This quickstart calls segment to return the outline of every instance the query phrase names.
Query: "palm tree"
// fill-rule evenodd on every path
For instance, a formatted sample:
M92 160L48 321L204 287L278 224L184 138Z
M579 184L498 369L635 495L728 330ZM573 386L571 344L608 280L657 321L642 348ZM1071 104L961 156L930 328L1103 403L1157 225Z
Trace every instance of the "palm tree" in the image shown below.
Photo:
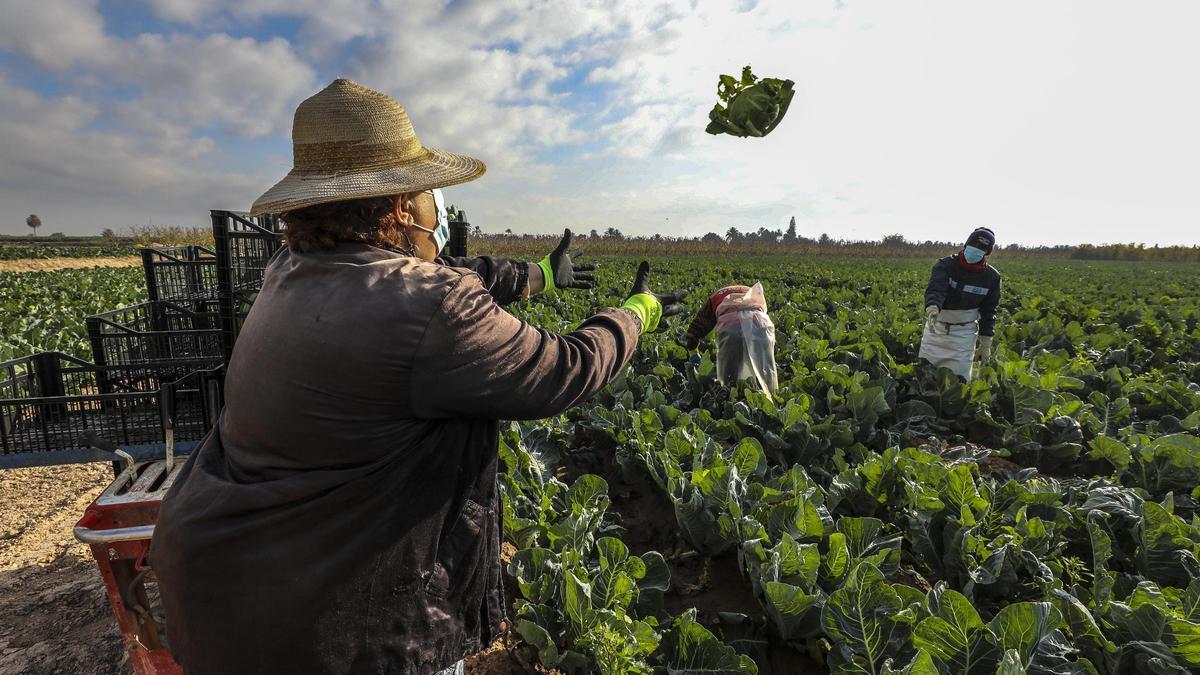
M36 235L37 228L41 227L42 223L40 218L35 214L31 214L26 218L26 222L27 226L33 230L33 235Z

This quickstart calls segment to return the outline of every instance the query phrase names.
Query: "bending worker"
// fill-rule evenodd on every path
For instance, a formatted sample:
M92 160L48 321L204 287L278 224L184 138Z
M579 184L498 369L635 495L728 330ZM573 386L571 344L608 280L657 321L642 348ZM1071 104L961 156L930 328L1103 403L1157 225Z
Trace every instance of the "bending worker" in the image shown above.
M975 359L982 362L990 359L996 313L1001 291L1001 278L999 272L988 264L987 257L994 250L995 234L988 228L978 228L972 232L963 248L956 255L944 257L935 263L925 294L926 322L918 356L937 367L947 367L965 379L971 379Z
M694 317L686 333L685 346L692 354L690 361L697 364L701 358L696 351L701 340L716 328L717 334L717 375L722 384L729 386L740 379L753 378L762 390L773 395L778 387L776 365L774 356L775 328L767 313L765 297L761 282L752 287L737 285L727 286L712 294Z
M438 189L478 178L486 167L476 159L422 147L404 110L394 99L340 78L298 106L293 125L294 169L254 203L251 214L281 213L287 246L271 262L227 367L224 411L216 427L191 456L163 503L150 554L160 584L171 650L188 674L385 672L406 675L462 672L462 659L500 636L506 620L500 561L501 513L497 490L499 421L554 416L592 396L616 377L633 353L640 336L683 308L674 296L650 293L645 262L623 307L603 309L568 334L555 334L520 321L501 307L527 292L588 285L563 245L537 266L491 260L434 262L448 235Z

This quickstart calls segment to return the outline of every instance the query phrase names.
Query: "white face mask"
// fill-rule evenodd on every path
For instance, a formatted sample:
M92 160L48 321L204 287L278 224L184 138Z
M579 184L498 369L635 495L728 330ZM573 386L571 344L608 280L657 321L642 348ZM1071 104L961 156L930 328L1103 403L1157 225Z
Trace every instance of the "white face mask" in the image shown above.
M439 256L449 238L448 217L443 194L440 189L434 189L428 191L434 196L437 224L435 229L429 229L413 224L415 228L423 231L433 233L435 242Z

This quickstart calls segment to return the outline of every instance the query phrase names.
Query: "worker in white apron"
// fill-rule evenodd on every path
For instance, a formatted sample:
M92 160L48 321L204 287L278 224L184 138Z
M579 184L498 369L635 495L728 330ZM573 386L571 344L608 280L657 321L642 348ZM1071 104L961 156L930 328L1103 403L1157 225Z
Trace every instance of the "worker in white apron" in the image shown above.
M739 380L752 379L760 389L773 396L779 386L774 354L775 340L775 327L768 314L764 291L760 282L751 287L738 285L728 286L713 293L695 316L687 331L685 345L692 354L692 363L699 363L700 358L697 349L701 341L715 329L717 334L717 373L719 381L728 386Z
M995 235L989 228L978 228L972 232L962 250L935 262L925 294L926 319L919 357L936 367L946 367L967 380L972 379L974 362L990 360L995 326L995 317L1001 290L1001 275L986 259L994 249Z

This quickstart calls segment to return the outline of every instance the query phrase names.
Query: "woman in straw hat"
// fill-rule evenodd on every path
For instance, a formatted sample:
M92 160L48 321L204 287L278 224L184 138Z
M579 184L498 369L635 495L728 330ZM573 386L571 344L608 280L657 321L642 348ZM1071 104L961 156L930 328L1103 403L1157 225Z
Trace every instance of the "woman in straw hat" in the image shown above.
M216 428L189 460L164 502L150 553L162 592L172 652L189 673L291 672L380 672L422 675L461 668L461 658L487 645L505 628L499 563L500 513L497 492L498 420L551 417L592 396L621 371L643 333L682 309L680 294L656 295L648 288L645 262L623 307L602 310L569 334L557 335L519 321L499 306L532 290L589 285L587 271L572 264L565 242L537 266L492 260L434 262L445 236L436 190L482 176L482 161L422 147L403 108L391 98L341 78L298 106L293 127L294 169L254 203L252 214L281 213L288 245L271 263L227 368L224 412Z

